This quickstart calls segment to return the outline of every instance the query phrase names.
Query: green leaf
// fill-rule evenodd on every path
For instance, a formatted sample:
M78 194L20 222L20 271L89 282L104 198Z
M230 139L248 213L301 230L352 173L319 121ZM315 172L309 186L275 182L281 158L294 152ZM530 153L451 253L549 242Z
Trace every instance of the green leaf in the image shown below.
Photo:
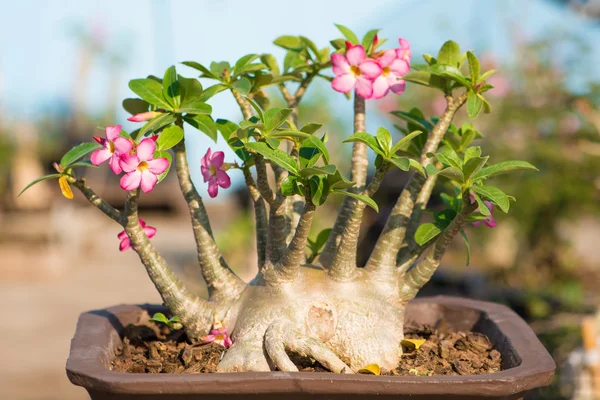
M99 167L91 163L91 161L87 160L80 160L80 161L70 164L69 168L80 167L86 167L97 168Z
M201 64L196 62L190 61L186 61L181 63L185 65L200 71L202 74L201 76L210 78L215 79L219 79L218 77L213 74L210 70Z
M164 129L160 134L156 143L158 151L162 151L167 150L173 147L179 143L184 138L184 134L183 129L176 125L172 125Z
M430 72L422 71L410 71L401 78L406 81L426 86L431 87L431 86L436 87L434 84L434 80L432 75Z
M170 153L165 151L156 151L154 154L154 158L167 158L167 159L169 163L167 168L163 173L158 176L158 183L165 179L169 172L172 164L172 157Z
M323 141L311 135L307 140L303 141L299 150L299 160L301 167L305 168L308 167L312 167L318 160L321 155L323 155L324 160L327 165L329 162L329 155L327 149L324 144Z
M339 193L356 199L364 203L373 209L377 212L379 212L379 209L377 203L372 199L370 197L355 193L335 189L333 190L335 193Z
M386 155L379 145L375 137L365 132L357 132L352 135L344 140L343 143L352 142L360 142L365 144L375 152L383 157L386 157Z
M425 167L425 171L426 171L428 176L433 176L437 175L440 171L432 164L427 164Z
M251 88L251 83L247 78L243 77L242 78L234 82L230 85L232 89L234 89L241 93L241 94L245 96L246 95L250 92Z
M305 45L304 47L308 47L312 52L315 58L317 58L321 55L318 48L314 42L308 38L303 36L299 36L299 37Z
M463 166L462 164L462 160L454 150L449 146L444 146L438 149L438 153L435 154L436 158L443 164L446 166L455 167L462 170Z
M178 74L178 79L181 96L181 100L182 104L195 100L201 99L203 95L203 88L200 82L195 78L185 78Z
M150 106L149 103L141 99L135 98L128 98L123 100L122 105L123 107L129 114L134 115L146 112L148 111Z
M337 169L335 165L326 165L322 167L308 167L301 170L300 171L300 175L305 178L312 177L310 176L317 175L333 175L336 173Z
M207 114L211 114L213 108L208 104L198 99L193 99L191 101L187 101L177 110L179 113L196 114L194 115Z
M339 170L337 170L335 174L327 176L327 179L331 189L347 189L352 187L356 184L355 183L348 180L343 176Z
M483 106L483 102L481 100L474 92L470 92L467 99L467 112L470 118L474 119L478 116L481 111Z
M473 86L471 82L466 79L460 71L454 66L444 65L440 64L436 64L430 67L429 66L429 71L433 74L439 76L443 78L447 78L455 80L463 86L470 88Z
M317 236L317 237L314 242L313 251L318 253L323 247L326 243L332 230L331 228L329 228L322 230Z
M265 122L265 118L264 115L263 110L260 105L250 98L246 98L246 99L249 103L255 110L257 113L258 117L260 121Z
M19 193L17 197L21 196L24 192L34 185L40 182L48 179L52 179L56 178L57 179L61 177L61 174L51 174L39 178L31 182Z
M460 231L460 233L466 248L467 253L466 266L469 266L471 258L471 252L469 243L468 238L466 234L462 228Z
M390 162L400 169L404 171L408 171L410 168L410 159L407 157L392 157L394 158L389 159Z
M281 47L288 50L296 50L294 51L303 50L304 44L300 37L297 36L283 35L274 40L273 43L277 46Z
M177 80L177 74L175 66L170 66L165 72L163 80L163 95L166 100L177 109L181 103L181 96L179 84Z
M490 103L480 94L477 94L477 97L482 101L483 105L483 109L485 114L487 114L491 113L491 107Z
M438 54L437 59L437 64L450 65L456 67L459 65L461 57L460 46L456 42L449 40L443 44Z
M156 117L151 120L141 128L138 135L136 139L138 142L142 140L147 132L155 132L172 123L175 122L176 118L173 114L168 113L164 113Z
M160 322L166 324L169 322L165 315L162 313L155 313L150 320L151 321L156 322Z
M325 177L317 176L311 176L309 183L311 192L311 200L313 204L318 206L323 204L327 198L329 191L329 185L327 180Z
M173 110L172 106L165 100L163 93L161 84L156 81L152 79L134 79L129 82L130 89L144 100L151 104L165 109L171 111Z
M472 191L470 193L475 199L478 205L478 211L484 216L489 216L491 213L490 209L487 206L482 200L480 196L476 193L476 192Z
M437 62L437 61L434 57L429 54L423 54L423 57L424 59L430 66L436 64Z
M405 136L398 142L393 146L390 152L392 155L399 151L401 149L405 147L407 143L411 141L414 138L422 134L423 132L424 131L416 130L418 131L414 131L409 134Z
M232 133L239 129L238 125L230 121L223 119L217 119L215 123L218 130L226 141L229 140L230 137ZM215 140L217 139L212 139Z
M224 73L226 70L230 72L231 72L231 67L229 63L225 61L221 61L223 62L212 62L210 65L210 71L217 79L222 80L224 79Z
M460 183L463 183L465 178L464 177L463 172L458 168L454 167L450 167L448 168L442 169L442 170L438 172L438 174L446 177L452 180L456 181Z
M312 136L307 139L308 142L312 144L321 152L323 159L326 164L329 164L329 154L323 140L319 139L314 136Z
M510 201L508 196L498 188L490 186L472 186L471 190L475 191L478 195L482 196L490 200L500 208L503 212L508 213L510 206Z
M464 163L468 162L471 158L480 157L482 152L481 147L477 146L472 146L474 147L470 147L465 150L464 161L463 160Z
M471 80L473 84L476 84L480 74L480 64L478 58L470 51L467 52L467 57L468 61Z
M362 43L363 48L368 52L368 51L373 44L374 39L377 35L380 30L381 29L375 29L368 31L363 38Z
M285 196L291 196L296 194L297 177L290 175L288 175L284 180L282 183L281 188L281 193Z
M421 246L433 239L437 236L442 233L442 229L435 224L431 223L427 223L420 225L415 233L414 238L417 244Z
M299 131L295 130L283 130L281 131L277 131L273 133L270 134L269 137L278 138L285 138L307 139L312 136L311 135L304 132Z
M260 154L267 159L279 166L285 169L296 176L300 173L296 160L284 151L277 149L271 149L266 143L262 142L252 142L244 144L246 147Z
M478 172L474 174L472 178L473 180L484 179L514 171L525 170L532 170L539 171L536 167L525 161L511 160L513 161L508 161L502 162L488 166L482 169Z
M397 117L402 119L408 123L415 125L423 132L428 132L433 129L433 125L428 121L412 112L413 110L411 112L397 111L392 111L391 114Z
M312 135L314 133L322 127L322 124L314 123L309 123L305 125L300 129L301 131Z
M376 137L377 142L385 154L385 157L389 157L392 153L391 154L392 144L392 139L391 135L388 130L383 127L380 127L377 132Z
M264 54L260 56L262 62L264 63L274 76L278 76L280 75L280 71L277 62L276 58L271 54Z
M465 180L469 180L471 176L481 170L486 163L490 156L482 157L475 156L468 159L463 168L463 172L465 176Z
M410 167L416 171L423 176L426 177L426 175L425 171L419 161L409 158Z
M336 40L331 40L330 43L336 50L343 49L347 48L346 47L346 41L343 39L334 39Z
M217 142L218 131L217 126L210 115L195 115L193 116L187 116L182 119L186 122L195 128L204 133L215 142ZM228 140L231 133L226 137L222 129L221 131L225 140ZM238 129L237 125L230 123L234 125L235 127L234 131ZM219 122L224 120L218 120Z
M217 84L207 88L207 89L203 91L202 95L197 98L196 100L200 101L205 102L215 95L229 88L225 85L221 84Z
M483 82L484 81L488 78L495 73L496 73L496 70L492 69L493 70L489 70L482 74L479 78L479 82Z
M101 147L99 143L93 142L89 142L87 143L83 143L76 146L71 149L65 154L63 156L60 161L60 165L64 168L68 167L73 163L95 150Z
M348 28L344 26L339 24L335 24L335 25L338 29L349 42L355 45L361 44L354 32Z
M267 132L271 132L281 126L285 122L292 112L294 110L285 108L286 109L275 108L271 108L264 113L264 118L265 128Z
M246 68L255 60L260 56L256 54L249 54L244 56L237 60L234 66L234 75L239 75L245 72L246 72Z

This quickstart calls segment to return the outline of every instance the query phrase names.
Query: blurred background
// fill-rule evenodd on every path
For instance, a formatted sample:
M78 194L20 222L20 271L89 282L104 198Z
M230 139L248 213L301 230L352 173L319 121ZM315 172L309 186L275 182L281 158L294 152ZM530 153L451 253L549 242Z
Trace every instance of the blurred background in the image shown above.
M86 399L85 391L69 383L63 370L78 314L87 310L122 303L161 302L134 252L119 253L116 235L121 229L77 196L71 201L62 197L55 180L44 181L17 199L17 195L28 182L53 170L51 166L71 146L101 133L99 126L122 124L129 132L133 128L120 104L123 98L132 97L127 80L161 73L174 63L182 76L197 76L196 72L178 63L182 61L233 61L247 53L271 52L280 58L284 52L270 43L280 34L305 35L322 47L339 35L333 24L342 23L361 35L371 28L380 28L392 47L398 37L408 38L413 48L413 62L421 62L420 53L435 54L444 41L452 39L478 54L486 68L500 71L490 79L493 114L480 116L474 123L486 136L480 143L495 161L523 158L537 166L541 172L512 175L497 184L518 200L507 216L496 212L497 228L469 228L473 258L466 268L464 249L459 241L423 294L454 294L506 303L526 319L557 361L559 369L554 385L533 395L540 399L592 399L587 355L582 348L582 324L600 330L600 316L595 318L600 295L600 127L600 0L397 0L293 1L259 0L248 2L228 0L28 1L3 2L0 29L0 301L5 308L1 330L3 360L0 364L0 387L5 399ZM179 196L177 183L172 175L143 200L141 216L159 231L153 241L181 277L199 293L205 292L199 272L185 204ZM234 184L214 201L204 196L219 244L234 269L247 280L256 273L250 202L239 174L233 173ZM352 104L322 81L310 87L299 119L326 124L338 163L344 165L352 147L339 144L352 130ZM442 114L443 98L430 90L409 84L405 94L368 103L367 131L375 132L378 126L404 125L388 112L420 107L428 117ZM399 171L388 175L377 197L382 212L366 214L359 258L364 261L407 177ZM207 192L198 167L207 147L226 151L228 162L235 158L222 140L215 144L197 130L186 132L193 177L203 196ZM85 171L90 185L114 206L123 205L124 194L106 168ZM211 99L214 117L238 120L242 118L231 95L225 92ZM314 232L327 227L338 204L333 197L321 211ZM284 104L272 91L273 104Z

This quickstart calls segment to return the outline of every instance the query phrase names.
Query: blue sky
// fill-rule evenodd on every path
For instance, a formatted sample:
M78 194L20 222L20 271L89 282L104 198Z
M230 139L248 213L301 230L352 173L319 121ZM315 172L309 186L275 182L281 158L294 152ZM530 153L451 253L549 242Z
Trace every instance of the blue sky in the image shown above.
M397 37L406 37L411 42L415 59L423 52L435 53L444 40L452 38L466 48L499 54L511 61L511 34L518 33L529 39L550 33L568 32L580 35L594 44L600 39L600 30L578 16L545 0L367 0L306 0L300 1L266 0L240 1L228 0L107 0L97 1L65 0L59 1L25 0L3 4L0 34L0 109L5 120L30 118L68 103L78 68L79 44L72 34L77 27L102 33L107 47L125 57L125 63L119 71L118 99L131 97L126 81L151 74L160 74L170 65L191 59L207 64L214 60L234 60L247 53L273 52L276 56L283 53L270 43L280 34L300 34L310 37L321 46L339 35L332 23L348 25L360 35L372 28L383 28L383 36L389 37L391 46ZM85 107L93 113L106 107L111 76L107 58L93 59ZM224 93L211 101L216 117L238 119L238 112L231 97ZM193 135L190 159L194 170L209 141L200 135ZM350 115L352 105L333 91L335 112ZM183 75L194 76L194 71L182 66L178 69ZM600 55L596 48L592 56L598 66ZM127 116L122 112L115 123L122 123ZM589 73L597 78L599 73L591 68ZM125 121L125 128L133 126Z

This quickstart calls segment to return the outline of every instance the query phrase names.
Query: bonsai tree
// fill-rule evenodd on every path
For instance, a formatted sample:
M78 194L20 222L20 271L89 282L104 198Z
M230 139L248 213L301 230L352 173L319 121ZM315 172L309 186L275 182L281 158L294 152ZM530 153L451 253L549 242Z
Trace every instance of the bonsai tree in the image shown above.
M397 48L382 49L385 39L378 38L378 30L370 30L360 42L349 28L338 26L345 38L331 41L333 53L302 36L281 36L273 42L287 51L281 67L271 54L248 54L234 63L214 62L208 68L196 62L182 63L200 71L200 77L216 83L206 88L196 78L184 78L171 66L161 79L154 76L130 81L129 88L141 98L125 99L123 107L133 115L129 120L146 123L131 134L117 126L106 127L106 137L74 147L55 166L57 173L38 179L57 179L63 194L72 199L74 186L90 203L125 229L118 235L121 250L134 249L166 305L177 319L156 318L164 323L182 326L190 340L220 343L228 349L218 367L218 371L298 371L287 352L293 352L313 358L335 373L351 373L373 363L390 370L396 366L401 356L405 307L435 272L452 240L460 234L466 242L465 225L483 221L493 227L492 211L496 207L507 213L512 198L486 182L490 178L510 171L535 168L524 161L510 161L493 164L472 141L481 135L469 122L457 128L451 121L464 104L471 119L491 110L483 94L492 87L485 81L494 71L481 72L477 57L471 51L463 55L455 42L445 42L436 57L424 55L426 65L411 65L410 43L401 38ZM220 134L239 158L226 164L223 152L208 150L202 161L201 172L211 198L230 186L230 172L240 170L254 202L258 274L249 284L242 281L230 268L216 244L204 203L190 177L184 131L190 125L216 140ZM208 287L209 299L198 298L185 287L152 244L156 229L145 223L138 213L139 196L146 195L167 175L172 164L188 206L200 267ZM319 122L298 126L298 109L307 89L316 78L330 80L333 89L354 98L354 133L345 139L353 145L349 180L329 159L326 134L319 133ZM407 121L404 137L397 141L384 127L369 135L365 128L365 101L403 92L407 81L443 91L447 104L443 115L428 119L417 109L395 113ZM415 171L395 205L364 269L355 265L361 219L366 206L378 209L372 198L390 168ZM75 171L75 167L91 167L106 163L121 177L120 184L127 197L124 209L118 210L100 198ZM345 196L333 227L320 233L314 241L308 239L316 208L324 204L332 194ZM244 119L239 122L213 118L207 100L221 92L230 92L239 106ZM437 178L448 180L450 191L442 196L447 209L433 213L433 222L418 226ZM287 108L271 108L265 87L279 88ZM376 153L374 176L367 180L368 151Z

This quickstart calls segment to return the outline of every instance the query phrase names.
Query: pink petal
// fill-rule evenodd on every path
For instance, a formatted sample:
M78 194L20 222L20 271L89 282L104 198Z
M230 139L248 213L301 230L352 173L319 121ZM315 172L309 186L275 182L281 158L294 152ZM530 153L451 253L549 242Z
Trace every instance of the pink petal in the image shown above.
M395 93L398 94L400 94L404 92L406 87L406 83L404 80L400 80L395 83L391 85L390 86L390 90Z
M403 38L399 38L398 40L400 48L401 49L410 49L410 45L408 41L409 40L407 40Z
M159 158L148 161L147 160L148 170L154 174L159 175L166 171L169 165L169 162L167 158Z
M367 99L371 98L373 94L373 83L372 81L361 76L357 78L356 91L357 94L362 97L362 98Z
M365 51L362 45L357 45L347 50L346 55L347 61L348 61L350 65L354 65L359 66L364 60L366 56Z
M214 178L209 181L208 189L208 193L211 198L215 198L218 194L218 187L219 187L217 182Z
M493 228L497 226L497 223L495 219L491 214L487 219L488 220L484 221L485 225L490 228Z
M143 230L147 236L149 238L153 238L151 237L155 236L157 230L156 229L156 228L149 226L147 226L143 228Z
M115 126L107 126L105 130L106 135L107 139L111 141L115 141L116 138L119 137L122 127L121 125L117 125Z
M119 137L114 140L115 153L116 152L120 154L128 154L132 149L133 145L131 141L123 137Z
M410 66L408 62L404 60L396 58L391 64L390 67L389 65L391 71L396 75L401 77L408 73L410 70Z
M491 214L494 210L494 204L491 202L486 200L485 202L484 200L484 203L488 208L490 211Z
M214 341L215 339L215 335L205 335L207 336L203 336L199 339L204 343L210 343Z
M108 159L112 156L112 154L109 149L105 148L101 148L101 149L96 150L91 154L90 159L91 163L94 165L99 165Z
M224 154L222 151L218 151L213 154L211 160L211 165L216 168L218 169L222 167L224 160Z
M144 228L146 227L146 225L145 221L140 218L139 221L139 222L143 229Z
M356 85L357 79L353 74L344 74L337 77L333 79L332 84L332 88L337 91L343 93L347 93L351 91Z
M152 119L161 114L160 112L148 111L149 112L140 113L127 118L128 121L135 122L139 122L148 121Z
M212 177L210 170L210 169L204 166L202 166L201 169L204 181L205 182L209 181Z
M350 64L349 64L347 59L342 54L338 53L334 53L331 57L333 71L336 76L339 75L345 74L350 72Z
M143 192L145 193L149 193L154 187L157 184L158 178L156 175L149 171L144 171L141 175L141 187Z
M381 67L385 67L391 65L393 61L397 59L396 51L394 49L390 49L390 50L385 51L383 55L378 59L379 64Z
M120 165L120 156L116 153L115 152L110 159L109 165L111 169L114 173L118 175L122 172L122 168Z
M211 149L209 148L204 156L202 157L201 162L202 166L206 168L210 168L211 156Z
M382 75L375 79L373 83L373 93L372 95L374 99L379 99L383 97L388 94L390 87L388 80L385 76Z
M360 64L359 68L362 76L368 79L374 79L381 75L382 71L383 71L380 65L376 62L371 60L367 60Z
M482 224L481 223L480 221L474 221L472 224L473 226L478 227Z
M216 179L219 186L226 189L230 187L231 183L230 178L226 172L221 170L217 170L216 173Z
M140 185L142 177L142 173L136 170L133 171L126 174L121 178L120 183L120 187L124 190L128 190L126 191L137 189Z
M128 173L136 170L140 162L139 158L135 155L128 155L124 154L126 155L121 155L119 158L120 166L122 170Z
M131 242L129 238L124 238L120 243L119 249L122 253L123 252L131 248Z
M136 150L137 154L140 161L146 161L151 160L156 150L156 144L154 139L150 138L146 138L139 143Z
M226 335L225 338L224 342L224 346L225 348L229 348L232 344L232 341L230 337L228 336L230 335Z
M120 232L117 236L119 240L122 240L128 237L128 236L125 230L124 230Z

